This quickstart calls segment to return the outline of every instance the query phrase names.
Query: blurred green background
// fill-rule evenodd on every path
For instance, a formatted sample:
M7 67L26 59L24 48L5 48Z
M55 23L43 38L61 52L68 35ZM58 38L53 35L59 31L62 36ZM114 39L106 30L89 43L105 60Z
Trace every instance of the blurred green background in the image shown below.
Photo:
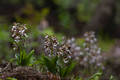
M61 40L62 36L74 37L78 38L77 39L78 44L81 44L82 41L81 38L84 32L92 30L96 32L100 42L99 43L101 48L102 46L103 50L104 51L108 51L110 48L114 43L114 39L119 39L120 37L120 1L118 0L0 0L0 59L9 59L9 57L11 57L6 55L13 53L12 52L9 46L11 45L10 42L10 30L14 22L18 22L24 24L24 23L29 25L31 29L32 34L31 36L36 40L41 33L44 34L46 33L50 35L56 35L59 40ZM32 44L30 45L34 46L37 46L37 43L35 42Z

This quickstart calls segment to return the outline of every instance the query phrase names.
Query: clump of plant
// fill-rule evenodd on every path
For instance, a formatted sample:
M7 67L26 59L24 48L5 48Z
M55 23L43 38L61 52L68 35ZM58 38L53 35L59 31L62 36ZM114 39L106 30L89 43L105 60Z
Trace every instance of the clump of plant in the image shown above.
M95 36L95 32L88 32L84 34L84 37L85 41L83 45L83 49L84 47L83 52L84 54L83 55L84 57L82 62L80 63L83 64L85 66L89 66L89 64L94 65L95 68L101 67L102 69L104 67L101 60L103 59L102 55L101 54L101 48L98 47L97 38Z
M70 46L66 44L60 43L57 41L56 37L47 35L45 37L44 47L45 49L45 54L42 55L39 61L40 64L44 66L44 67L47 71L52 73L61 77L61 78L66 77L68 76L75 66L76 63L75 62L71 60L71 56L72 54L70 50Z
M78 62L80 67L76 69L79 69L78 74L81 70L82 71L81 73L85 75L86 74L91 74L91 75L96 72L102 69L104 69L104 66L102 61L104 58L102 56L101 52L101 48L98 47L97 38L96 40L95 33L93 32L88 32L84 34L84 41L83 46L78 46L75 41L75 38L67 39L63 38L63 40L60 44L54 36L45 36L44 48L45 50L45 56L41 58L41 63L47 67L47 70L55 74L57 74L63 77L63 75L61 75L61 73L59 69L61 66L64 70L65 68L65 67L71 64L73 60L74 61L77 61L77 64ZM50 66L48 65L53 64ZM58 69L59 64L60 66Z
M67 78L67 77L72 80L75 78L77 79L75 80L81 80L85 79L90 80L99 80L101 76L102 73L100 73L103 68L104 70L104 66L102 60L104 59L101 52L101 48L98 47L98 43L94 32L86 32L84 35L83 40L84 38L83 45L84 46L79 46L76 44L76 40L73 37L69 39L63 38L63 39L60 43L55 36L49 35L43 36L42 34L41 43L43 44L40 44L43 50L43 53L40 53L39 57L35 57L33 56L34 52L34 50L27 50L28 46L26 46L26 42L29 41L28 30L27 26L25 24L15 23L12 27L11 31L11 35L13 42L13 49L15 52L15 57L16 58L12 59L17 65L18 66L34 66L35 70L37 70L43 73L44 72L45 72L49 79L52 80L59 80ZM111 77L110 76L110 80L112 80L115 78ZM24 68L26 67L21 67ZM74 74L71 73L73 72ZM76 70L78 71L75 71ZM96 73L97 72L99 73Z
M80 54L81 50L81 47L76 44L76 39L73 37L69 39L67 39L64 37L62 41L62 44L66 44L69 45L70 49L71 54L72 52L71 57L73 58L77 58L77 55L78 57L81 53Z
M66 44L62 44L61 42L61 44L57 41L56 37L52 36L50 36L46 35L45 37L44 44L44 48L45 50L43 55L40 55L40 59L39 59L35 61L33 60L35 59L33 55L34 54L34 50L33 50L29 53L27 53L26 48L26 41L28 40L27 29L26 25L18 23L15 23L12 28L11 30L13 42L14 47L13 48L16 53L15 54L15 59L13 59L19 67L20 66L33 66L31 65L36 64L40 63L41 64L36 66L42 66L42 69L46 69L44 70L46 71L53 74L54 75L58 75L58 77L61 76L59 77L64 77L68 76L75 66L75 64L71 59L71 54L72 54L70 50L70 46Z
M74 60L78 63L76 67L76 69L79 69L80 71L77 70L77 74L80 74L80 76L88 74L92 74L91 75L102 69L104 69L104 67L103 63L104 57L102 55L101 48L98 47L97 37L96 39L95 34L95 32L91 32L93 31L89 32L86 32L84 35L83 40L84 40L82 44L82 46L78 46L75 41L76 41L75 38L73 38L66 40L64 38L63 43L65 43L71 47L70 50L72 52L71 56L72 60Z
M47 36L49 35L45 36L45 40L44 45L45 51L48 55L49 57L56 56L57 56L63 59L64 63L67 63L71 58L72 52L70 50L71 47L67 44L65 43L61 43L61 44L57 41L56 37L52 36Z
M11 35L13 40L13 46L14 44L13 50L18 53L15 53L15 59L14 59L17 65L22 66L31 66L33 63L34 59L33 54L34 54L34 50L33 50L28 54L25 49L26 49L25 45L26 47L26 42L28 37L27 32L27 28L25 24L15 23L14 22L14 26L13 24L11 31Z
M28 30L26 26L26 25L21 24L17 23L15 23L12 28L12 30L11 30L14 47L13 49L17 52L15 55L15 60L17 65L20 66L31 66L34 64L38 66L39 66L40 69L39 69L40 71L49 73L55 76L55 74L57 78L64 78L71 75L73 78L73 76L74 75L70 74L76 66L76 62L75 62L76 60L78 64L79 63L80 68L77 68L82 71L84 71L81 73L88 73L92 74L97 71L99 71L99 68L102 69L104 68L102 61L101 49L99 48L97 44L97 40L95 37L95 33L93 32L88 32L84 34L84 41L83 46L78 46L75 41L75 38L68 39L64 38L63 38L62 42L58 42L58 41L55 36L46 35L44 38L43 46L42 46L44 50L44 53L40 55L40 57L38 60L34 61L35 59L34 55L33 57L34 51L35 50L30 51L30 53L27 53L26 48L26 42L28 38L27 31ZM80 69L82 65L83 69L82 67L83 70ZM36 67L37 68L38 70L38 67Z

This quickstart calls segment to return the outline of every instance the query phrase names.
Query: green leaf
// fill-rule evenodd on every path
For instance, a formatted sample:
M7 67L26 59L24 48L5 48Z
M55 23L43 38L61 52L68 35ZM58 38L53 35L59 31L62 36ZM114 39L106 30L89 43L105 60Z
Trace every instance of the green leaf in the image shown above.
M22 66L32 66L34 58L33 56L34 52L34 50L32 50L28 55L25 50L21 50L20 52L21 53L16 55L16 59L17 65Z
M60 71L60 75L61 77L65 77L70 74L71 70L72 71L76 64L75 62L71 62L71 64L67 66L60 68L62 67L59 67Z
M16 80L18 79L14 78L9 77L9 78L6 79L8 80Z
M99 73L96 73L91 77L87 80L99 80L99 79L102 74L103 73L97 72Z
M28 65L33 62L33 57L32 57L34 53L34 50L32 50L28 55L27 57L26 55L26 61L28 64Z
M114 76L111 75L109 80L115 80Z
M68 76L75 66L76 63L74 62L69 62L71 63L67 65L63 63L63 62L62 58L58 58L57 56L53 57L48 57L44 55L42 55L40 59L39 59L37 63L38 63L38 62L46 68L47 68L47 70L56 75L56 74L59 75L61 76L59 77L64 77Z
M56 57L49 59L48 57L44 56L44 64L50 72L54 73L55 75L57 71L57 62L58 58Z

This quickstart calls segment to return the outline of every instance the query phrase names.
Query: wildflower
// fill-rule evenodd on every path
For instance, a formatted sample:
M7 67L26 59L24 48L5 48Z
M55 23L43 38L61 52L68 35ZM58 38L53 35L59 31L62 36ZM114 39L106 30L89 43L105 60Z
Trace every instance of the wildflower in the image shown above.
M85 48L85 51L89 51L89 48Z
M12 33L12 37L16 43L20 42L22 39L28 37L26 33L27 29L25 24L23 25L22 25L19 23L14 23L14 26L13 24L11 31Z
M81 55L83 55L83 52L78 53Z
M75 40L75 38L73 36L71 40L73 43Z
M90 40L90 43L93 44L94 42L94 40Z
M88 32L84 34L85 43L84 41L83 45L83 49L81 50L84 50L79 53L79 57L83 56L82 57L82 58L83 59L79 58L81 62L79 63L85 67L89 66L89 64L93 65L97 67L103 67L102 62L101 62L103 58L102 57L101 52L101 48L99 48L97 44L97 40L95 36L95 32Z
M71 54L72 54L70 50L70 46L67 44L63 42L64 43L60 44L59 43L56 38L57 37L47 35L46 34L45 39L44 45L45 51L48 55L50 57L55 56L62 57L64 62L64 63L68 63L69 61L70 58L71 60Z
M75 47L75 50L80 50L80 47Z
M84 40L89 41L90 39L88 37Z
M68 61L65 57L64 62L64 63L68 63Z
M97 40L98 39L94 38L94 41L97 42Z
M87 31L84 35L86 38L88 35Z
M101 52L101 48L98 48L97 53L98 54L102 53Z

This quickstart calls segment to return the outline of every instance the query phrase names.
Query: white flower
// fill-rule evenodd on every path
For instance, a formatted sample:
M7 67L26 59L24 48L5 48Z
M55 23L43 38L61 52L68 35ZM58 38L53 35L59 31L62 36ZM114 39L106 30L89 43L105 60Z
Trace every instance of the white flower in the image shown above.
M19 40L13 40L18 43L19 42L21 41Z
M75 40L76 39L72 37L71 41L74 42Z
M68 56L69 59L71 59L71 56Z
M101 53L101 49L100 47L97 51L97 54L100 54Z
M93 31L92 30L91 35L95 35L95 32Z
M76 60L79 60L79 57L75 57Z
M69 61L66 59L64 59L64 63L68 63Z
M15 37L16 34L14 33L13 32L12 37Z
M96 61L96 57L92 57L92 60L91 58L90 63L95 63Z
M13 32L16 28L16 26L13 26L12 29Z
M94 38L96 36L93 34L91 34L90 37Z
M98 60L102 59L102 57L103 56L99 55L97 57Z
M85 48L85 51L89 51L89 48Z
M71 43L71 40L67 40L67 43Z
M75 47L76 45L74 42L71 46L71 47Z
M18 48L14 47L13 50L16 50Z
M63 56L63 53L61 52L58 53Z
M50 57L53 55L49 54L47 55Z
M101 63L97 63L97 66L101 66Z
M48 38L50 36L46 35L45 38Z
M21 38L18 36L15 37L16 41L17 40Z
M84 40L89 41L90 39L88 37Z
M94 41L97 42L97 40L98 39L94 38Z
M99 48L96 46L98 45L94 45L90 48L95 49Z
M89 51L92 53L96 53L96 50L92 49L94 50Z
M80 47L75 47L75 50L80 50Z
M83 55L83 52L78 53L81 55Z
M95 63L95 60L93 59L88 62L92 64Z
M87 62L88 58L89 57L84 57L83 61L86 62Z
M88 35L88 33L85 33L84 36L87 37Z
M92 40L90 40L90 43L93 44L95 42Z

